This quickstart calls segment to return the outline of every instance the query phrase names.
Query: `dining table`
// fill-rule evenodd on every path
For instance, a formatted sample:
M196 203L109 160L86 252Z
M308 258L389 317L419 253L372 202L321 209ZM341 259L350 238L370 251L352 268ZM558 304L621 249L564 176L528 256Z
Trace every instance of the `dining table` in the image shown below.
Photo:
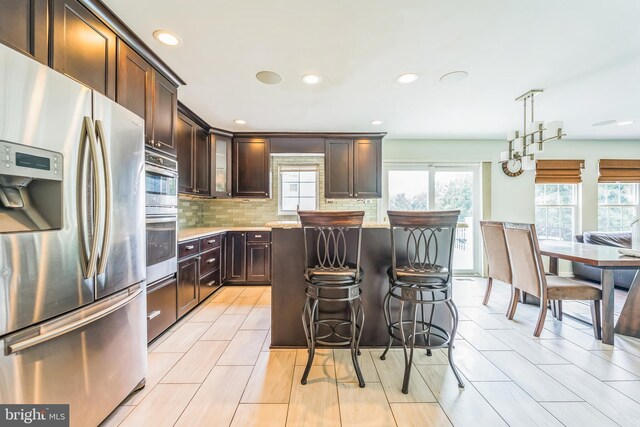
M602 343L614 345L615 332L627 335L636 336L640 330L640 282L640 274L636 273L616 326L614 315L614 271L622 269L640 269L640 258L621 255L618 248L574 242L550 240L540 240L539 245L541 254L550 258L549 271L553 274L558 274L558 260L562 259L586 264L601 269L602 305Z

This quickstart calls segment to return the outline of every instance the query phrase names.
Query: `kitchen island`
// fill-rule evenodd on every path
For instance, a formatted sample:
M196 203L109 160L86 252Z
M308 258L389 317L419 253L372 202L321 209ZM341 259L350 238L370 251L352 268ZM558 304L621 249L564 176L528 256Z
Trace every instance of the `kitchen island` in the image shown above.
M306 284L303 276L304 264L304 243L303 232L298 222L276 222L265 224L272 229L272 319L271 348L307 347L301 319L302 309L304 305ZM361 343L363 347L385 346L388 342L389 337L383 314L383 300L388 288L387 270L391 264L391 247L389 225L384 223L364 223L362 233L361 266L364 271L364 276L360 286L362 290L362 301L365 313L365 321ZM437 307L435 315L435 323L448 329L450 318L446 307ZM336 307L335 310L342 310L346 311L346 307Z

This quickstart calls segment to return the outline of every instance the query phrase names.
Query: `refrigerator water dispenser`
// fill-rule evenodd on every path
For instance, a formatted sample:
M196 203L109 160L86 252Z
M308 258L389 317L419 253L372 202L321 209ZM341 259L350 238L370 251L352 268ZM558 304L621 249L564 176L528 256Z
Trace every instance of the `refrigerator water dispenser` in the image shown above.
M61 154L54 152L0 140L0 233L29 232L62 229L62 190L63 186L62 171L63 163Z

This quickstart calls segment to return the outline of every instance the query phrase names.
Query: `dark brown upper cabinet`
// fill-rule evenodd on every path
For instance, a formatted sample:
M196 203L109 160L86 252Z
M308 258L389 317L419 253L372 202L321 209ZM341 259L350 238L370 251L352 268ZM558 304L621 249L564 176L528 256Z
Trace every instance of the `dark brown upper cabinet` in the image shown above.
M48 13L47 0L0 0L0 42L44 64L48 64Z
M209 132L201 127L188 117L181 113L178 114L177 138L177 154L179 178L179 184L178 189L180 193L205 196L209 196L210 191L209 166L210 153L209 142Z
M237 197L268 198L271 193L270 170L269 166L270 156L270 146L269 139L263 138L234 138L233 143L233 187L232 196Z
M145 144L150 145L153 135L153 102L154 80L154 70L151 65L126 44L122 41L118 39L118 47L117 102L130 110L139 116L145 119Z
M353 146L354 152L354 168L353 177L354 181L353 190L355 198L378 198L382 197L382 163L381 140L377 139L356 139Z
M326 139L325 144L325 198L381 198L381 139Z
M176 156L176 141L175 130L177 110L177 88L159 73L147 62L127 45L119 39L118 44L118 71L117 102L124 106L145 119L145 142L146 146L171 156Z
M353 197L353 140L349 139L326 139L325 144L325 198L348 198Z
M159 73L155 71L154 76L153 109L153 136L150 145L160 151L175 157L177 148L175 126L177 119L177 87Z
M219 198L226 198L231 197L232 193L231 183L232 181L232 176L231 172L232 168L232 142L231 137L224 135L216 134L215 132L211 134L211 196Z
M86 8L77 0L52 0L52 7L52 68L94 89L112 99L116 99L116 34Z
M194 159L193 163L195 167L193 172L194 178L194 190L196 194L205 195L210 196L210 140L208 131L199 127L196 130L194 144Z

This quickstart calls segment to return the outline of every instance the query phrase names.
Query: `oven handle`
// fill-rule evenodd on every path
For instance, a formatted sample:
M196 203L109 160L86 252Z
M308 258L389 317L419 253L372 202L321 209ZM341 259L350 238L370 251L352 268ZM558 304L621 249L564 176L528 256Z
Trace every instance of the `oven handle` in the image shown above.
M147 224L156 223L162 223L177 222L177 216L170 216L168 217L148 217L146 218L146 222Z
M172 178L177 178L178 176L178 172L170 169L167 169L163 168L153 165L147 163L146 165L145 163L145 171L148 172L154 172L163 176L169 177Z

